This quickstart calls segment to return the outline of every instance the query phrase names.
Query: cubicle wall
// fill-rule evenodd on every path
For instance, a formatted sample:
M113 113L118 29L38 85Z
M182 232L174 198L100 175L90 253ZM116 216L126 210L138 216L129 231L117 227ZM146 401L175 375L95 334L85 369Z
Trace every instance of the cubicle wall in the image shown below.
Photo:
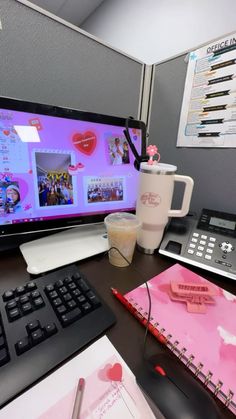
M81 32L77 28L39 12L36 7L32 8L15 0L0 0L0 18L3 26L0 32L1 63L0 68L0 95L13 97L36 102L76 108L83 110L120 116L139 116L140 108L140 95L144 65L127 56L112 49Z
M236 213L236 149L194 148L176 148L180 114L181 110L187 66L186 53L176 58L171 59L162 63L155 65L155 71L153 95L153 99L150 118L149 136L149 144L155 143L158 147L161 155L161 161L176 165L178 174L182 174L191 176L195 182L191 205L191 210L199 213L202 207L227 212ZM175 193L173 204L179 206L179 194Z

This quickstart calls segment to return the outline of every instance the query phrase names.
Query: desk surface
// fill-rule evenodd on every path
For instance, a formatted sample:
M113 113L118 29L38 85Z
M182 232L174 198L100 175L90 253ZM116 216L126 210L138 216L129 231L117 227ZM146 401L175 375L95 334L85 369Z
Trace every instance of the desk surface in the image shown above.
M79 268L86 276L91 283L97 290L114 312L117 318L117 323L106 334L134 373L142 361L142 356L144 336L144 329L137 321L112 295L110 289L112 287L118 288L121 293L125 293L172 265L174 261L156 254L154 255L146 255L142 254L137 251L134 256L134 260L132 266L125 268L117 268L110 265L107 256L103 257L99 256L82 261L78 263ZM23 283L30 279L30 275L26 272L26 264L19 250L12 250L0 254L0 289L5 290ZM195 272L203 276L208 279L236 295L236 282L193 267L187 266ZM157 352L162 352L166 350L151 336L148 336L147 343L147 354L151 355ZM222 413L222 417L227 418L236 418L231 412L225 409L221 403L217 401Z

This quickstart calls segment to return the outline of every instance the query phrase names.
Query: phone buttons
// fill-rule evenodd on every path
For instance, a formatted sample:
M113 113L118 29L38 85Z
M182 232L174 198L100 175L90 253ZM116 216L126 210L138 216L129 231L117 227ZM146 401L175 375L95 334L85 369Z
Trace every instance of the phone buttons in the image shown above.
M214 248L215 244L213 243L208 243L208 247L210 248Z
M219 246L224 253L228 253L234 250L234 248L232 244L227 241L228 242L222 242Z
M192 249L188 249L187 253L188 252L190 254L194 254L194 251Z
M198 251L197 253L196 251L196 256L201 257L202 257L203 253Z
M205 259L210 260L211 260L212 256L208 254L206 254L205 257Z
M216 238L212 237L210 237L209 240L211 242L215 242L216 240Z

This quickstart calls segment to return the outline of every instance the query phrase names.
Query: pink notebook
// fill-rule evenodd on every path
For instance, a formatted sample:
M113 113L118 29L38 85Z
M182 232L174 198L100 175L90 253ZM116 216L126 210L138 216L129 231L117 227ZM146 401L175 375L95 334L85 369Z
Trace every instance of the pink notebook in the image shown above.
M151 315L151 323L167 337L167 345L198 377L202 381L214 392L216 396L224 402L229 409L236 413L236 400L235 396L236 390L236 296L215 285L181 265L176 264L148 281L152 304ZM146 318L148 310L148 298L145 283L125 295L134 308Z

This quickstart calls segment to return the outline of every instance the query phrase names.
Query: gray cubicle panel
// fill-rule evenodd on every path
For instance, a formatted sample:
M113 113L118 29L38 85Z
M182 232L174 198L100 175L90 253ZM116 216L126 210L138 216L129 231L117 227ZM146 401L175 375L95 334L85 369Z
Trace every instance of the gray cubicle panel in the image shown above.
M176 165L178 169L176 173L191 176L195 181L191 204L191 210L200 213L201 208L206 208L233 213L236 213L236 149L196 148L182 148L176 147L180 114L181 110L187 66L186 59L186 54L155 65L155 70L153 94L153 99L150 118L149 137L149 144L155 143L158 147L161 155L161 161ZM179 195L175 190L175 195L172 206L179 206L180 200ZM179 192L181 188L178 186L176 190Z
M0 32L1 63L0 68L0 95L32 101L74 108L112 115L125 116L131 115L137 117L139 113L140 85L143 73L143 64L127 56L112 49L71 27L15 0L0 0L0 18L3 26Z

